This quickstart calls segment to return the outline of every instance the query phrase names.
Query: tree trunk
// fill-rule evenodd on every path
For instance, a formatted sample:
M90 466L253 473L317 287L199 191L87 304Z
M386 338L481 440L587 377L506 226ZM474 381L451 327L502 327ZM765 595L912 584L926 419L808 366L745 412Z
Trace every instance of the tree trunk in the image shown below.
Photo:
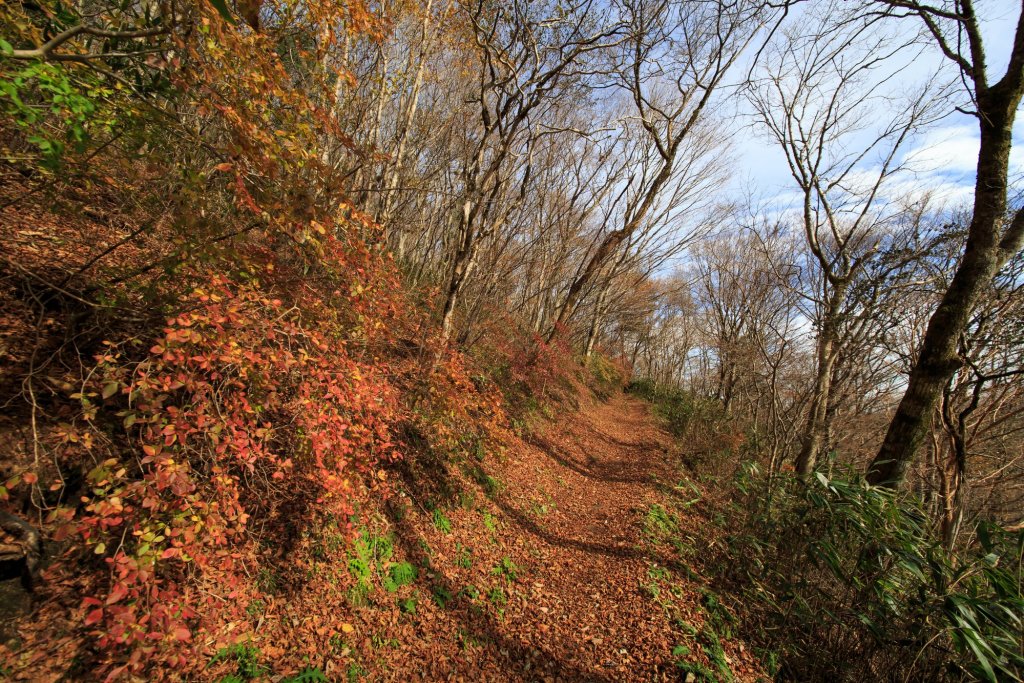
M454 324L454 312L464 285L475 265L479 244L472 219L472 203L467 200L464 205L461 219L462 225L462 243L455 256L442 313L441 330L441 341L444 346L451 337Z
M555 337L561 326L565 324L574 311L579 302L583 289L593 278L609 258L615 249L625 241L636 227L637 222L633 225L611 233L604 239L588 263L582 274L573 281L569 289L565 300L560 308L555 322L552 326L547 338L549 342Z
M813 470L827 439L826 417L830 397L834 360L835 333L833 323L827 321L822 327L817 346L817 368L813 392L811 398L802 446L796 461L796 472L801 476L805 476Z
M428 0L425 6L421 32L421 41L418 62L400 135L399 141L386 187L382 195L378 220L387 230L398 231L398 254L400 261L404 256L404 231L402 227L390 225L394 203L394 198L399 182L406 154L407 145L417 112L419 96L427 60L426 56L428 49L428 32L431 18L432 0Z
M595 309L589 330L585 346L584 358L586 362L591 358L604 310L603 312L608 289L610 285L606 284L602 289L595 304Z

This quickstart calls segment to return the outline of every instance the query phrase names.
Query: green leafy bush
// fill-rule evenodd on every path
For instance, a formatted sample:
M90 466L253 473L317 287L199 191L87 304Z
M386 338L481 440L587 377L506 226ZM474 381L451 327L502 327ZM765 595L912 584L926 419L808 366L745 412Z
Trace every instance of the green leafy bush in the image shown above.
M90 74L69 70L59 63L34 62L15 72L0 72L0 109L18 125L26 135L27 142L38 148L43 165L55 168L69 142L79 153L84 150L90 138L97 130L109 132L114 122L97 115L97 103L113 94L109 88L101 86L96 78Z
M686 390L659 385L650 380L641 379L633 381L626 387L626 391L652 403L655 411L664 421L667 429L677 437L685 436L692 447L692 452L720 450L723 445L733 445L721 443L720 437L729 433L730 422L720 402L714 399L700 397Z
M590 385L593 391L602 399L606 399L622 389L626 372L623 367L603 354L599 352L593 354L586 366L590 373Z
M970 545L953 552L946 550L934 533L920 504L916 499L867 485L860 478L830 479L820 474L809 483L783 477L772 482L756 473L747 479L742 508L749 511L746 520L734 520L743 532L731 538L724 564L747 594L748 622L760 626L762 645L780 651L779 677L789 680L952 680L1018 681L1024 676L1022 570L1024 531L1008 532L988 523L980 525ZM755 502L774 500L768 509Z

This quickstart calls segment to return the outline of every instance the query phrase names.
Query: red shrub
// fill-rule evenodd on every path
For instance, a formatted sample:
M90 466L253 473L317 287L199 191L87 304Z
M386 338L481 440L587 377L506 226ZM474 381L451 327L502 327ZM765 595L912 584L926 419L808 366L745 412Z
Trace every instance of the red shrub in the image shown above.
M307 320L253 282L233 282L215 275L206 287L194 291L143 359L133 360L133 341L108 346L78 397L83 407L81 418L61 431L65 460L109 454L87 474L89 492L78 507L59 510L64 534L76 537L108 566L109 580L96 573L90 595L82 601L84 623L91 628L109 666L121 661L134 670L158 662L187 667L193 631L206 628L211 613L226 621L225 608L252 587L247 564L256 558L259 538L270 535L280 544L296 514L307 524L317 512L347 520L352 484L381 460L396 457L389 433L397 411L396 397L379 366L354 360L343 336L320 319ZM322 302L303 301L303 310L315 310ZM115 409L120 428L112 428L110 419Z

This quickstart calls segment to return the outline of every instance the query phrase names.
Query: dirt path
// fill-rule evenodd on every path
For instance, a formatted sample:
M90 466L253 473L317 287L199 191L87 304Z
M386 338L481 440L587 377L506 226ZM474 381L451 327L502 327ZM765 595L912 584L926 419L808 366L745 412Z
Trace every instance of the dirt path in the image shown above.
M647 403L621 394L606 402L592 402L577 412L541 426L527 442L511 446L500 463L485 462L487 471L502 481L503 489L483 506L451 507L452 533L442 536L407 518L395 528L406 555L422 566L432 567L426 579L454 597L446 610L420 609L412 626L400 620L388 630L395 636L396 649L379 661L392 680L519 681L685 681L690 663L720 672L699 635L708 616L703 606L705 584L686 561L692 552L700 552L702 518L689 505L695 494L679 484L680 466L673 438L660 428ZM723 635L719 652L730 673L691 680L754 680L755 663L741 644ZM481 534L480 514L489 509L497 527ZM656 510L667 510L672 531L657 528ZM489 598L495 585L505 592L501 603ZM497 568L506 560L512 560L514 577ZM474 566L458 563L471 549ZM430 547L430 557L416 554L421 547Z
M688 626L698 626L703 622L701 584L666 539L655 540L650 517L655 505L673 511L680 526L676 538L696 544L698 540L686 531L701 520L684 516L685 498L677 487L680 465L672 437L661 428L646 402L620 394L606 403L594 402L575 414L552 424L530 439L530 447L523 453L511 454L504 473L511 489L497 500L516 545L531 559L522 599L510 605L499 628L502 641L514 643L515 657L507 646L493 651L510 679L535 680L633 681L686 680L674 648L688 642ZM732 669L744 670L747 656L739 644L725 642L725 654Z
M656 426L645 403L621 395L607 403L598 403L531 440L535 450L507 474L527 491L534 488L553 509L545 514L536 514L536 500L500 505L534 546L540 562L521 618L538 626L531 644L551 654L553 667L588 680L653 680L675 643L666 613L641 587L651 580L650 569L673 561L652 549L643 532L643 522L650 508L664 498L663 485L674 477L669 436Z

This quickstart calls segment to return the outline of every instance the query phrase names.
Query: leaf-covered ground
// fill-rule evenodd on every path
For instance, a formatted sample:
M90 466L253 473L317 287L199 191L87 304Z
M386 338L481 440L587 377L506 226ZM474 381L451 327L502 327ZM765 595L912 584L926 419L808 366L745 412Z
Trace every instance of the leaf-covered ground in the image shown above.
M701 489L682 479L679 449L657 423L646 402L620 394L606 402L588 401L575 413L533 425L525 442L514 441L503 453L480 453L475 463L441 463L405 474L416 489L392 505L381 530L390 527L395 546L392 567L402 558L418 567L417 579L408 586L392 587L395 601L406 609L387 609L387 590L376 592L366 607L355 610L353 628L341 651L351 662L342 674L350 679L395 680L597 681L756 680L762 669L742 642L732 636L733 616L690 565L695 555L702 552ZM426 490L424 478L444 479L441 489ZM461 472L475 473L479 492Z

